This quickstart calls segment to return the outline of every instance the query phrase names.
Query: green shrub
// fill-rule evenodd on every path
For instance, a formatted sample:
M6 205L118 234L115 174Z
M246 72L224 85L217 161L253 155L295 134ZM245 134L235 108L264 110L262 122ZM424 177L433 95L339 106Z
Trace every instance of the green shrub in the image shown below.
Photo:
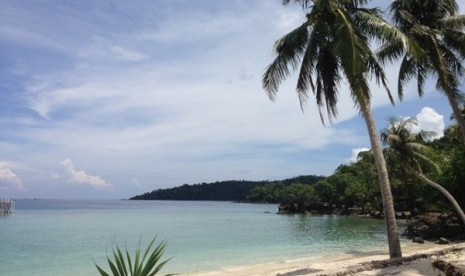
M149 244L141 258L141 254L140 243L133 260L126 248L124 255L117 245L113 249L113 261L108 255L107 258L108 263L111 273L105 271L94 262L97 269L101 276L151 276L156 275L169 260L161 261L161 258L165 251L166 244L162 242L152 249L156 239L155 237ZM168 274L164 276L171 276L175 274Z

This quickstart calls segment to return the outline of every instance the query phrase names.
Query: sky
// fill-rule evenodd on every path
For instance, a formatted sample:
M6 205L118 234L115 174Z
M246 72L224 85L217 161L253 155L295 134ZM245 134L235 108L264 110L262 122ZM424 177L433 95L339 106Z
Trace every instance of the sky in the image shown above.
M0 154L0 198L126 198L157 189L189 184L227 180L278 180L300 175L330 175L341 164L351 162L359 151L370 147L364 120L354 107L346 85L341 85L338 108L339 116L335 123L324 126L321 122L316 104L311 98L301 111L295 89L295 75L284 82L274 102L269 100L261 85L261 77L266 67L275 57L272 46L275 41L304 22L305 14L298 6L282 6L279 0L237 0L225 1L209 0L99 1L87 0L73 1L51 0L17 1L0 0ZM445 97L437 91L431 79L425 86L425 96L419 100L413 83L407 87L404 102L391 106L384 90L372 85L372 103L379 130L387 127L391 116L418 118L420 127L441 133L450 123L451 110ZM398 63L386 66L391 89L395 94ZM374 1L373 5L385 6L384 1ZM459 1L463 12L465 4Z

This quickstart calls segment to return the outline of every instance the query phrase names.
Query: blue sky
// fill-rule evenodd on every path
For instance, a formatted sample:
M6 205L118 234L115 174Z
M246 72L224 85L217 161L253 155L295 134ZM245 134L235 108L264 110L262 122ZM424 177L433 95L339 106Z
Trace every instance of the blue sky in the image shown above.
M339 164L348 162L356 149L369 147L364 121L355 110L345 87L341 87L339 118L333 125L324 127L321 123L315 103L311 100L301 112L294 88L295 76L284 82L274 103L270 101L261 87L261 76L273 57L272 44L303 21L304 13L296 6L283 7L278 0L242 0L228 1L206 0L106 1L0 1L0 182L0 197L29 198L125 198L155 189L193 183L235 179L257 180L286 178L306 174L329 175ZM413 85L408 89L404 102L391 107L383 90L373 85L373 105L380 129L385 128L392 115L415 117L423 110L422 124L439 130L449 123L450 109L445 98L434 89L431 81L426 87L426 96L419 100ZM397 73L397 63L386 68L394 93Z

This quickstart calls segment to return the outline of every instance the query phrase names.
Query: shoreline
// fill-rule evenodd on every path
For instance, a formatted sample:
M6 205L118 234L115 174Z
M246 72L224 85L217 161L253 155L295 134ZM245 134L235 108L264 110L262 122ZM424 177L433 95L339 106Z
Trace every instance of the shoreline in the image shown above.
M380 269L374 268L368 268L368 263L375 261L384 261L389 259L389 255L387 250L381 250L366 252L342 253L335 256L327 256L270 262L261 264L236 267L229 267L214 271L197 272L182 274L186 276L295 276L334 275L346 272L350 270L367 268L368 270L349 275L380 275ZM465 243L456 243L445 245L441 245L430 242L426 242L423 244L417 244L411 242L402 244L403 257L412 256L418 254L432 254L441 251L445 251L459 250L459 253L453 253L444 255L441 259L447 260L458 261L465 263ZM392 273L396 273L396 270L402 271L402 275L446 275L441 272L433 269L431 262L437 258L428 257L430 258L421 258L403 263L399 266L387 266L381 270L393 270Z

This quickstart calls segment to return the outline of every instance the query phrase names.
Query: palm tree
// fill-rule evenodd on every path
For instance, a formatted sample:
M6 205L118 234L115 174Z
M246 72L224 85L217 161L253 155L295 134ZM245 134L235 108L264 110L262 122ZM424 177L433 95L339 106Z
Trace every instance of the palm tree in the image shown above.
M274 47L278 57L268 66L263 76L263 86L269 96L273 100L281 82L290 75L290 69L300 68L297 85L297 92L301 106L305 103L308 97L308 91L311 89L315 95L319 108L325 107L330 121L337 116L338 86L344 79L348 82L352 98L365 119L374 155L383 202L387 229L390 258L401 257L401 252L392 195L386 166L382 151L382 147L371 108L369 83L368 76L374 75L377 81L382 83L386 89L392 101L386 82L385 74L369 46L369 38L402 40L403 35L387 22L381 18L379 10L360 7L369 1L360 0L293 0L301 5L305 9L310 9L303 24L277 41ZM289 4L292 0L284 0L283 4ZM320 115L324 124L323 114L320 109Z
M437 79L436 87L446 95L460 127L461 134L465 142L465 120L460 114L461 109L459 101L460 93L458 89L464 70L462 63L465 58L465 19L465 15L457 15L458 7L455 0L396 0L391 3L390 8L394 24L408 37L411 47L407 49L402 41L395 39L390 40L382 46L378 53L378 57L383 61L393 61L402 57L399 73L398 82L399 99L402 99L404 85L410 80L416 78L418 93L422 97L424 82L430 74Z
M460 206L451 194L447 190L424 175L422 168L427 168L439 171L437 164L431 159L432 151L429 147L422 143L423 139L430 137L432 133L430 132L421 132L417 135L412 135L412 128L417 122L412 118L398 121L392 120L388 129L383 130L381 134L381 138L384 145L388 146L385 152L385 157L393 163L397 163L403 169L405 173L418 179L422 182L440 191L450 202L465 225L465 215Z

